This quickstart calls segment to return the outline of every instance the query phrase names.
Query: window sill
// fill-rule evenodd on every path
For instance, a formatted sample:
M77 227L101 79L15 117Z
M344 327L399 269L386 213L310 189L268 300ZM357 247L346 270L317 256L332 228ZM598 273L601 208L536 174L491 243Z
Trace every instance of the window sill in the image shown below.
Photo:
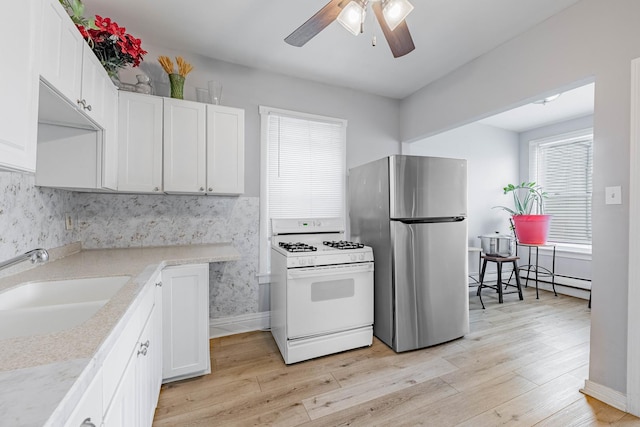
M592 260L592 245L584 245L561 243L548 242L549 245L555 245L556 249L556 257L584 260ZM553 252L552 246L544 246L539 249L541 255L547 255L551 256ZM521 254L525 254L526 246L523 246Z

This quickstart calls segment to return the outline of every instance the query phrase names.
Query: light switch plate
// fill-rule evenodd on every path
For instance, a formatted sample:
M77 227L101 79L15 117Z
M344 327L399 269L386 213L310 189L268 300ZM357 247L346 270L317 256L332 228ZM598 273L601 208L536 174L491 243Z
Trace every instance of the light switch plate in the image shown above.
M619 186L615 186L611 187L605 187L605 203L608 204L622 204L621 195L621 187Z

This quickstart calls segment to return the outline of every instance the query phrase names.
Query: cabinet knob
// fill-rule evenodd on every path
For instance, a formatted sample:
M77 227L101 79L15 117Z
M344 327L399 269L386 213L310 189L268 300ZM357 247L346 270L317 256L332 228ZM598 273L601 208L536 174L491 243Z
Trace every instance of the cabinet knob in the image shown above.
M208 190L209 192L213 191L212 187L209 187Z
M91 422L91 418L87 418L81 423L80 427L96 427L96 425L95 424Z
M205 190L204 187L200 187L199 191L203 192Z
M162 287L162 282L160 281L155 284L157 287Z
M86 107L86 101L83 99L78 99L76 103L84 108Z
M90 105L86 105L84 108L89 111L92 111L92 106Z
M146 347L145 347L140 350L138 350L137 355L138 356L140 356L142 354L144 356L146 356L147 352L148 351Z
M152 190L156 192L159 191L159 187L156 187Z

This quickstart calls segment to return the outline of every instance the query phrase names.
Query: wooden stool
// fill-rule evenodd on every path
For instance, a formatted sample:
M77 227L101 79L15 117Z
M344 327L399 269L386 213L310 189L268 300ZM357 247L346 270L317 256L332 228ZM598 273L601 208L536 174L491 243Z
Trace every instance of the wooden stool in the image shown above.
M477 294L484 310L485 308L481 295L481 289L484 287L495 289L499 295L499 303L503 303L503 295L510 293L519 293L519 300L523 300L518 266L517 261L520 258L516 256L510 257L502 257L484 255L480 256L483 260L482 269L480 276L480 283L478 287ZM506 262L512 262L515 273L517 291L503 292L502 285L511 286L508 282L502 283L502 264ZM485 285L483 281L488 261L497 263L497 274L498 278L495 286L491 285Z

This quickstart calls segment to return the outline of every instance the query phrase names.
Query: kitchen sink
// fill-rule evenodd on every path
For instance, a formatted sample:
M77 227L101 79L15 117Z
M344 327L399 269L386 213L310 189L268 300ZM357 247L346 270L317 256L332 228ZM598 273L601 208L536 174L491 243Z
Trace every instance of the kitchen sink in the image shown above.
M90 318L115 295L122 286L129 281L130 276L115 276L53 281L32 282L17 286L4 292L0 293L0 339L46 334L65 330L77 326Z

